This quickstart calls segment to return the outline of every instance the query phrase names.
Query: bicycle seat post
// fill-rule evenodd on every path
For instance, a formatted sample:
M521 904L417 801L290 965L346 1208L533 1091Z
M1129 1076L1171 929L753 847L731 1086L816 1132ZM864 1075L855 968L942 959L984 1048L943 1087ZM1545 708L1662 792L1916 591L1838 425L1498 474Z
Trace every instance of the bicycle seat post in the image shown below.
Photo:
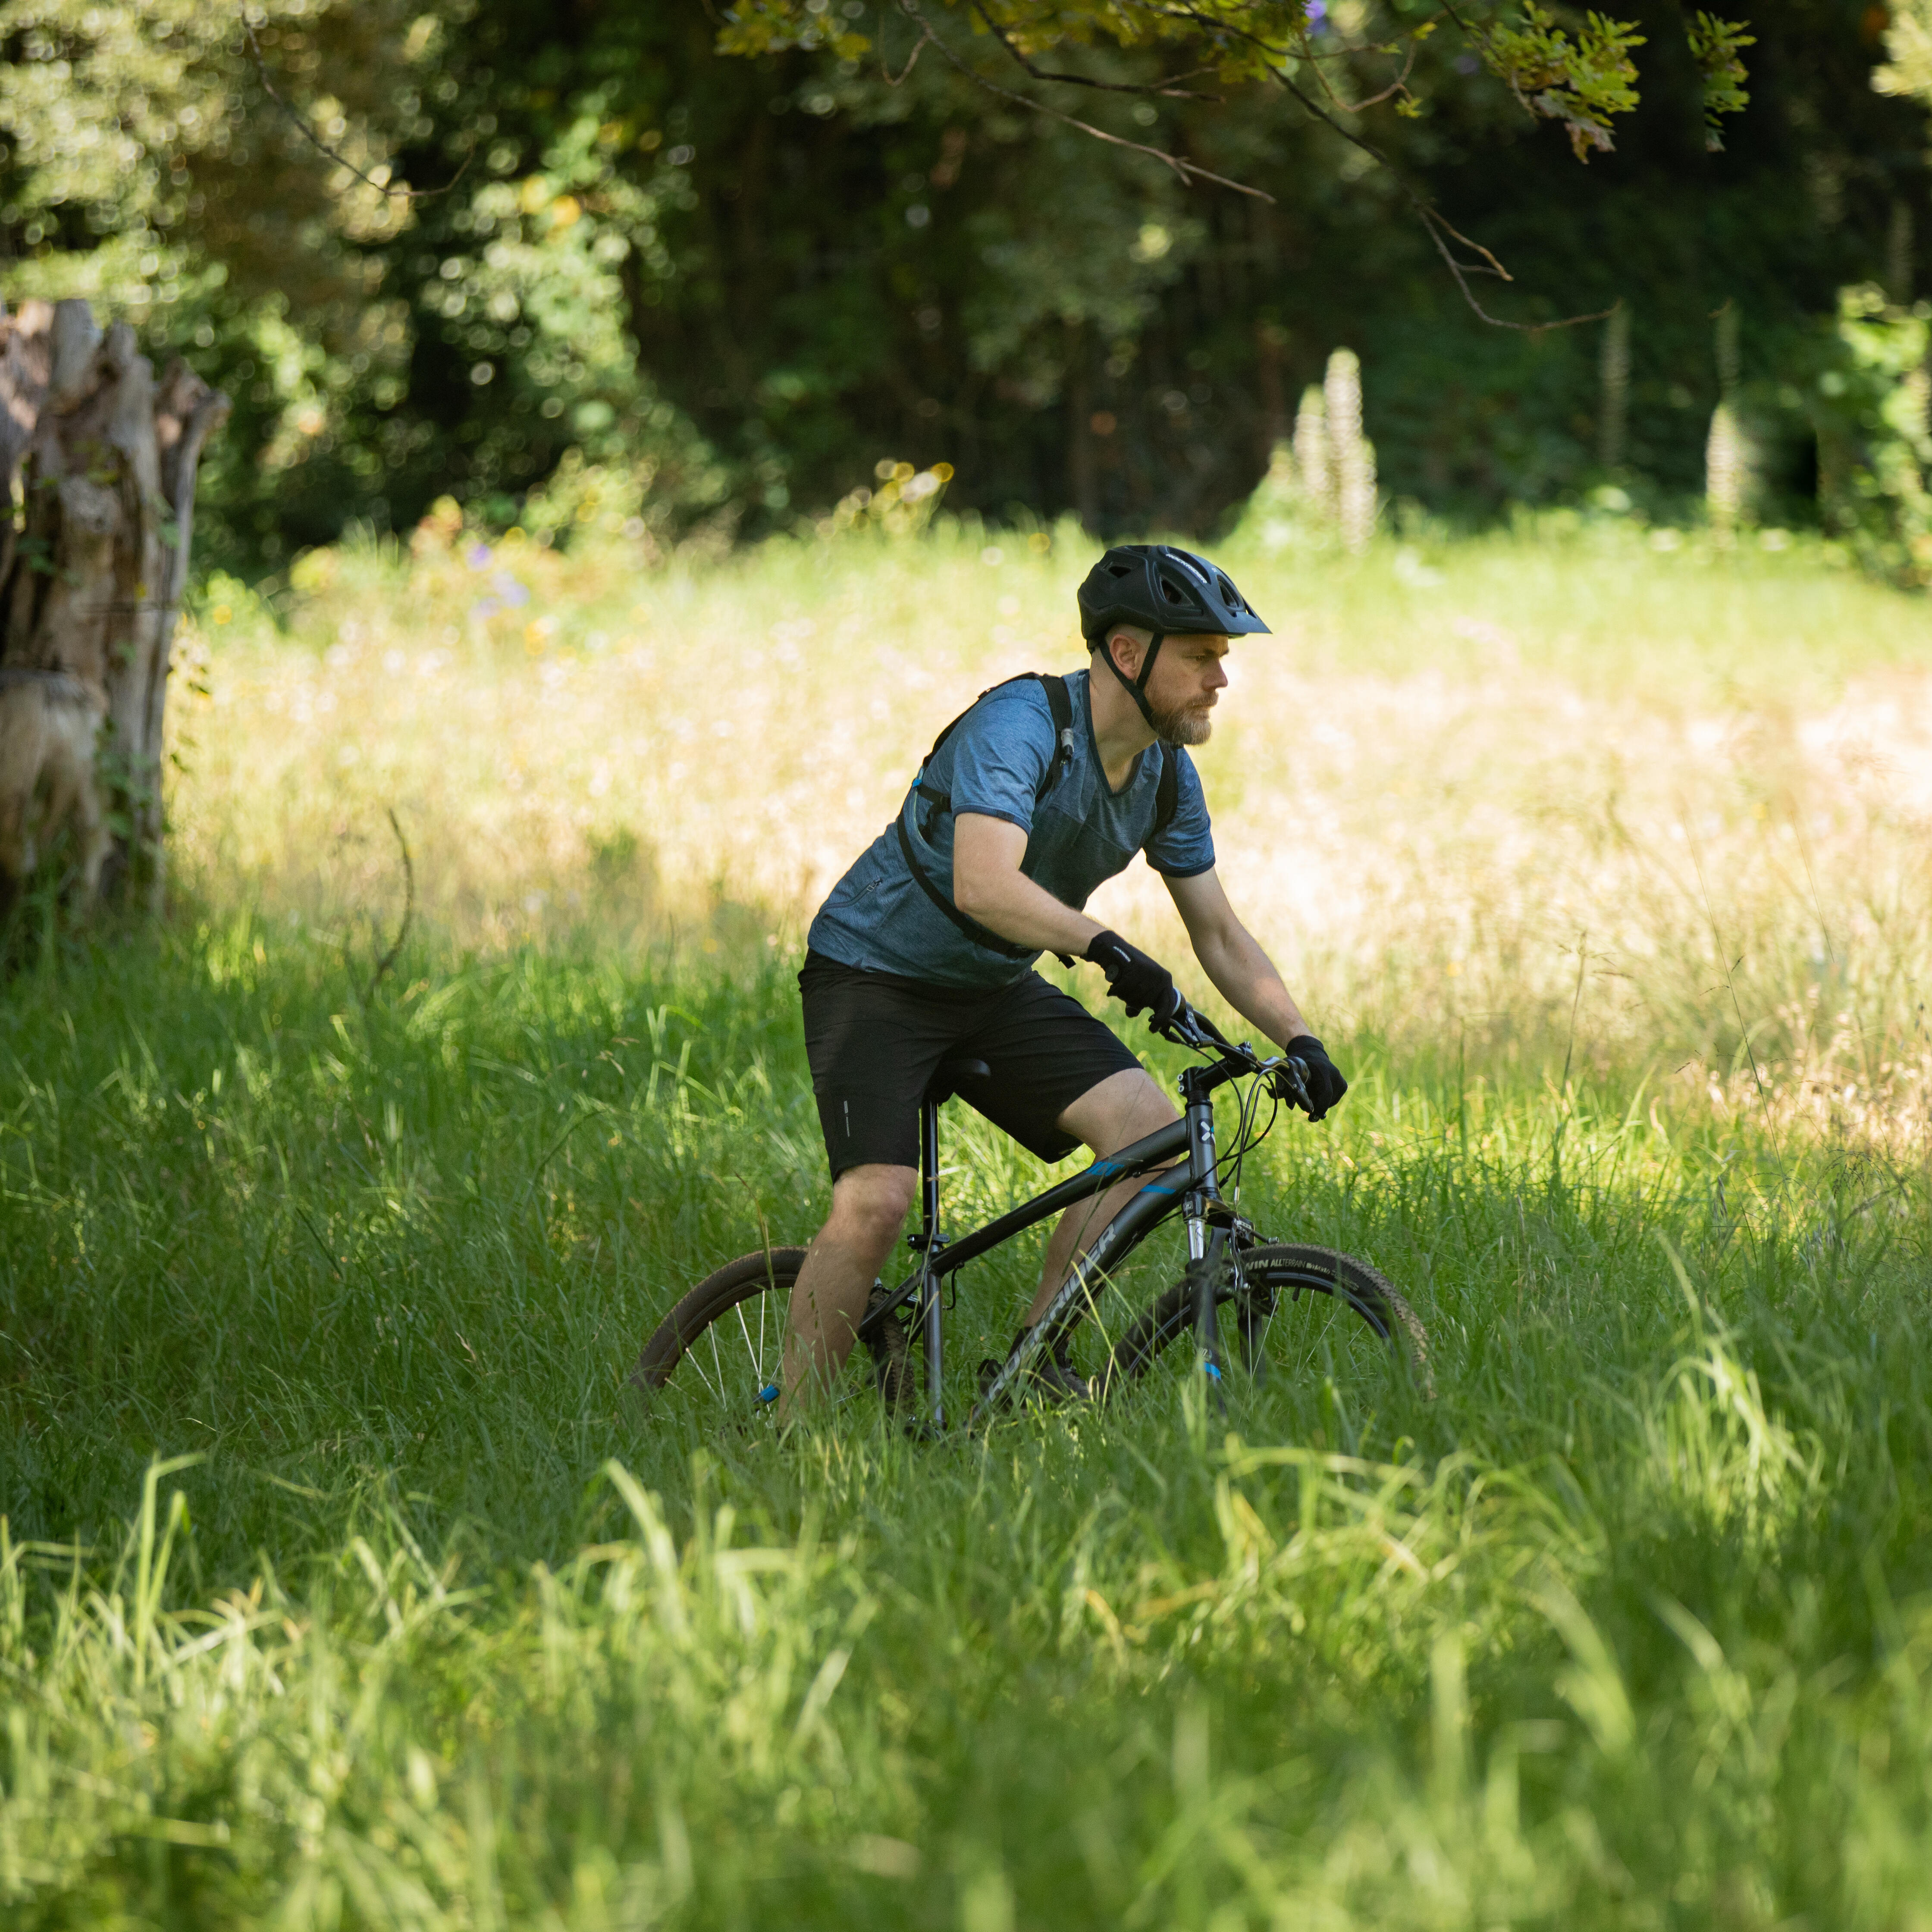
M938 1127L940 1102L930 1092L922 1100L920 1117L920 1144L921 1226L918 1246L922 1253L929 1253L938 1231L939 1184L938 1142Z

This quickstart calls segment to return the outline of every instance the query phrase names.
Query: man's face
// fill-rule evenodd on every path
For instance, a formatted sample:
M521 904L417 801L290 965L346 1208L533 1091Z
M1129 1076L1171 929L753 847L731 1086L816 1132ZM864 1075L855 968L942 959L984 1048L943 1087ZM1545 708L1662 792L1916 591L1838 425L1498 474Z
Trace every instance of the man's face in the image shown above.
M1162 645L1144 692L1160 736L1174 744L1197 745L1208 741L1212 730L1211 713L1220 692L1230 681L1222 665L1229 649L1228 639L1219 634L1169 635ZM1117 634L1114 646L1118 660L1130 676L1137 676L1148 647L1124 632Z

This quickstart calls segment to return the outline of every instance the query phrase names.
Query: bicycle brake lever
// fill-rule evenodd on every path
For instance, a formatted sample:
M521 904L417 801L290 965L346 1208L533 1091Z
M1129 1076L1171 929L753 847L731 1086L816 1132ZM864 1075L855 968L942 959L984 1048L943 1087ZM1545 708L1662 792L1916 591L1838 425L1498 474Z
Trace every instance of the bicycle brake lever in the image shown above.
M1150 1028L1156 1035L1176 1044L1197 1048L1204 1046L1196 1022L1198 1017L1191 1006L1184 1001L1176 1015L1163 1024L1155 1024L1150 1016Z
M1285 1083L1288 1090L1286 1096L1291 1105L1312 1119L1314 1112L1313 1103L1306 1087L1306 1064L1298 1057L1292 1055L1282 1058L1275 1065L1271 1078Z

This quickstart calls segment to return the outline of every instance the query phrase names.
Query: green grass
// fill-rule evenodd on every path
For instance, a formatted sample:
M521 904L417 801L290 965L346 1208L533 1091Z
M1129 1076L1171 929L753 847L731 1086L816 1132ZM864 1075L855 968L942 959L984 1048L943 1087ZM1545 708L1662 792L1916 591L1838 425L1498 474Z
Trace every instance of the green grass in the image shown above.
M1224 1425L1178 1375L1106 1417L1015 1422L982 1443L915 1448L859 1407L814 1435L693 1442L618 1420L616 1388L644 1334L681 1288L723 1256L811 1230L824 1189L789 978L767 952L709 973L562 951L466 960L428 942L363 1009L335 952L284 926L218 913L44 961L0 1007L0 1904L9 1927L878 1925L1920 1925L1932 1825L1932 1565L1926 1192L1921 1168L1652 1106L1634 1068L1590 1084L1344 1054L1363 1077L1331 1127L1278 1132L1250 1169L1246 1205L1268 1226L1368 1254L1410 1292L1436 1340L1436 1402L1391 1380L1240 1389ZM1028 1290L1024 1258L969 1270L954 1330L962 1360L1007 1330ZM995 1205L1040 1171L965 1127L956 1212Z

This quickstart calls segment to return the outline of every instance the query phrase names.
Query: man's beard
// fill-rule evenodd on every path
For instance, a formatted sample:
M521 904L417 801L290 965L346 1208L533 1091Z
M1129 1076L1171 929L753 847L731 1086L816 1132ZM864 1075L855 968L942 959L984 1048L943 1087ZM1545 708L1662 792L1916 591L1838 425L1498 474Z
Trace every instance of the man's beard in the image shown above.
M1160 738L1181 746L1202 744L1210 738L1213 727L1211 706L1198 701L1195 704L1180 706L1166 711L1154 710L1154 723Z

